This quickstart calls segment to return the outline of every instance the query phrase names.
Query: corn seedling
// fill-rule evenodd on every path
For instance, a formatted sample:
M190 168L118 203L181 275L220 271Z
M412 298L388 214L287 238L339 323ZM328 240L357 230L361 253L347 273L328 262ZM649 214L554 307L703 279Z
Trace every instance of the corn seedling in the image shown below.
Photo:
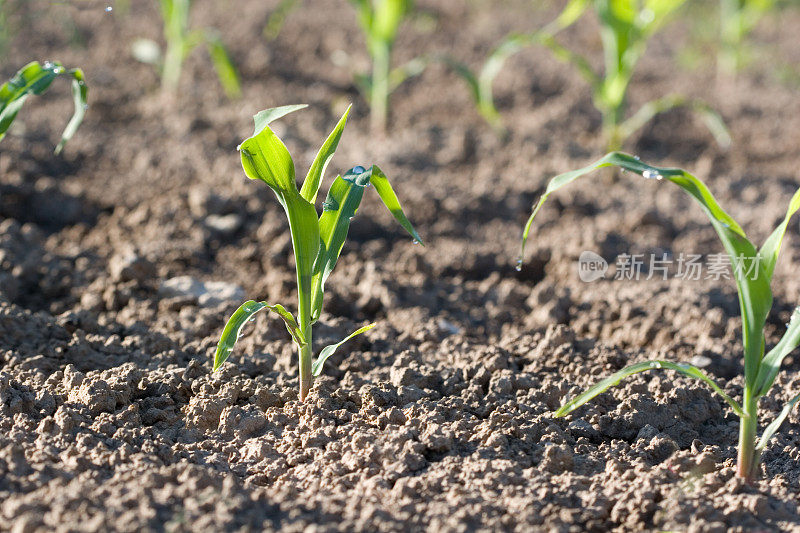
M198 46L205 44L221 85L229 98L240 97L241 91L238 74L223 43L215 30L209 29L189 30L189 14L192 0L158 0L164 25L164 35L166 42L166 48L162 57L161 51L157 43L146 39L139 39L133 45L133 55L140 61L160 66L162 82L162 87L169 93L177 93L184 60Z
M421 73L426 64L425 60L418 58L398 68L391 69L391 54L400 24L411 12L413 5L411 0L351 0L357 11L359 23L364 33L372 65L371 75L367 76L358 76L356 81L359 87L366 96L370 106L371 126L374 131L385 131L388 118L389 96L395 89L407 79Z
M56 154L60 153L67 141L72 137L82 121L87 107L87 96L88 90L82 70L78 68L72 69L66 69L60 62L45 62L43 65L35 61L30 63L17 72L11 79L0 87L0 139L1 141L29 96L43 94L58 76L63 75L72 78L72 91L74 103L74 111L72 117L64 130L60 141L54 150Z
M673 95L646 103L634 114L626 119L628 88L638 62L645 53L648 42L687 0L571 0L556 20L541 30L532 33L510 35L492 52L477 75L462 66L455 69L467 81L479 111L490 124L502 131L500 116L495 107L492 86L495 78L508 58L527 46L537 44L547 47L556 58L572 65L591 87L594 105L601 114L604 137L610 150L619 149L626 140L640 129L656 115L676 107L688 107L700 115L720 145L727 146L730 142L729 134L719 115L704 103ZM556 34L579 20L591 5L600 21L600 39L603 47L604 69L599 74L584 56L561 45L556 39Z
M669 369L705 382L727 402L740 419L740 435L738 449L737 476L751 480L758 474L761 452L800 398L800 394L791 399L776 419L765 428L760 438L756 440L758 425L758 400L768 392L774 382L784 358L800 344L800 307L795 309L784 336L766 355L764 328L774 299L770 286L784 236L791 218L800 208L800 188L794 195L784 219L759 249L748 239L740 226L717 202L705 184L697 178L681 169L652 167L629 155L613 152L587 167L557 176L551 180L525 226L522 244L522 253L534 218L550 194L573 181L602 167L616 166L649 179L666 180L678 185L700 204L720 239L731 261L732 271L738 290L741 313L744 362L744 386L742 404L738 403L698 368L687 364L658 360L641 362L626 367L594 385L578 396L564 404L556 413L557 417L565 416L630 375L654 369Z
M300 0L281 0L277 7L273 11L268 18L262 32L264 38L271 41L277 38L282 30L285 22L290 13L299 6Z
M742 68L744 61L744 44L748 36L762 17L776 5L776 0L720 0L720 50L718 56L718 69L721 74L734 74Z
M285 145L269 127L270 123L306 105L297 105L268 109L255 115L255 133L239 146L243 170L249 178L263 180L275 193L288 218L296 265L298 304L296 318L281 305L264 302L247 301L238 308L227 322L216 350L213 367L216 372L231 353L244 325L256 313L264 309L272 310L283 320L299 352L300 400L304 401L311 387L312 377L320 375L324 363L345 341L372 328L374 324L360 328L338 343L324 347L312 365L312 325L319 319L322 309L325 284L335 266L345 241L352 217L356 214L366 188L372 184L380 198L395 218L417 243L421 243L421 239L405 215L397 197L384 173L375 164L368 169L361 166L354 167L334 180L322 205L322 212L319 216L315 204L325 170L337 147L349 113L349 107L322 146L312 164L300 190L296 186L294 163Z
M579 18L585 9L584 2L571 1L555 20L540 30L530 33L519 33L509 34L491 52L479 70L474 71L467 65L450 57L444 57L443 62L450 66L467 84L476 108L483 118L502 136L506 133L501 116L495 105L493 90L494 82L508 59L526 47L538 42L545 42L551 39L555 33L569 26Z

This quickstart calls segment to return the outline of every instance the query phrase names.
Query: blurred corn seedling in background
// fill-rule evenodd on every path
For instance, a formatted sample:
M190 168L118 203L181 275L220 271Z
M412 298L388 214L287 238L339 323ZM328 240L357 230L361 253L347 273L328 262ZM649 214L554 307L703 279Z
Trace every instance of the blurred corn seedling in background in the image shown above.
M356 9L359 23L363 31L371 61L371 73L367 75L357 75L356 83L370 104L371 129L376 132L384 132L387 128L389 109L389 98L391 93L408 78L418 75L426 67L426 59L416 58L401 66L393 69L391 65L391 55L400 25L412 12L414 3L410 0L350 0Z
M57 77L64 76L71 78L72 91L74 104L74 111L72 117L64 130L60 141L55 148L55 153L60 153L67 141L73 136L83 119L88 106L87 102L88 90L82 70L78 68L66 69L60 62L45 62L43 65L35 61L28 64L17 72L11 79L0 87L0 141L5 136L27 99L32 95L39 95L45 92Z
M557 18L542 29L529 33L508 35L492 52L480 70L473 72L464 64L451 61L457 73L467 81L479 112L499 133L504 132L501 117L495 105L492 86L507 59L527 46L538 44L547 47L556 58L573 66L589 85L592 91L593 101L602 118L602 129L608 150L618 150L628 138L639 130L656 115L677 107L689 107L702 118L720 145L727 146L730 142L728 131L719 115L706 104L677 95L671 95L645 103L633 116L627 116L627 93L636 65L645 52L649 41L687 0L571 0ZM599 30L603 51L603 70L598 73L586 57L560 44L556 38L557 34L579 20L590 7L600 22Z
M150 39L139 39L133 43L133 56L140 61L155 65L160 69L163 89L172 94L177 94L184 61L189 54L198 46L205 45L224 91L229 98L238 98L241 93L239 77L226 48L216 30L208 28L192 30L189 27L189 19L191 0L158 0L160 10L164 25L164 34L166 45L163 55L160 46Z

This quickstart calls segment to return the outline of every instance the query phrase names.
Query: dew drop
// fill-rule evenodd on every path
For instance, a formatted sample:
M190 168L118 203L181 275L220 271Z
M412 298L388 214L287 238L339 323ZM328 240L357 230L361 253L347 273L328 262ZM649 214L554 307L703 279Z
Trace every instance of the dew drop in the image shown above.
M522 258L519 258L516 263L515 269L517 272L521 272L522 268L523 260Z
M105 7L105 12L108 13L112 13L113 11L113 7L109 5Z
M414 245L419 245L421 244L420 241L415 238L416 239L412 239L414 240L412 241Z
M46 69L52 69L53 67L53 63L49 61L45 61L44 65L43 63L43 68Z
M662 367L661 363L657 362L652 362L649 364L650 368L657 369L661 369Z
M642 176L646 179L653 179L660 180L664 177L656 171L648 169L647 169L642 172Z
M640 157L638 155L634 155L636 156L633 156L635 160L640 161Z

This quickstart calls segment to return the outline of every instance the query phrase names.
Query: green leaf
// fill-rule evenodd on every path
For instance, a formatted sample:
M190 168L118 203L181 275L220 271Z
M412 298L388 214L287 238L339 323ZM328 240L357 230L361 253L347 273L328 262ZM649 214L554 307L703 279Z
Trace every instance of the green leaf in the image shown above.
M421 238L405 215L401 205L388 179L382 171L374 164L371 170L370 182L375 188L384 204L400 224L412 237L418 243L424 245Z
M570 0L555 20L546 26L543 30L548 33L554 33L570 26L580 18L586 10L590 3L590 0Z
M800 400L800 393L794 397L784 406L782 410L773 422L770 423L765 429L756 446L756 450L760 451L764 449L771 438L777 431L788 416L793 408Z
M314 204L326 169L337 148L345 126L352 105L349 105L337 124L324 143L318 152L311 166L301 189L301 194L309 203Z
M58 154L62 151L65 145L73 136L82 122L87 108L88 89L85 82L85 78L81 69L74 69L70 71L73 77L71 84L75 111L62 134L61 139L56 148L54 153Z
M314 267L314 275L312 283L313 298L312 303L312 320L316 321L321 314L324 296L324 285L334 268L343 247L350 225L350 221L355 215L363 197L364 190L369 184L373 185L384 203L398 221L417 242L421 243L421 239L403 212L402 208L387 178L377 166L373 165L368 171L359 166L350 170L342 177L337 177L330 189L323 205L323 212L319 219L320 241L319 251Z
M335 266L344 244L349 228L351 219L354 217L363 197L364 190L369 182L370 172L365 170L361 167L356 167L347 172L344 177L337 177L331 186L323 206L323 212L319 219L320 241L319 252L314 267L314 276L312 282L312 320L317 320L321 313L324 295L324 284Z
M262 310L267 309L276 313L281 317L294 341L301 347L307 344L304 337L294 317L280 304L271 305L265 302L258 302L251 300L242 304L232 315L227 322L217 346L214 359L213 371L217 371L231 354L245 324L257 313Z
M653 360L633 364L628 366L597 383L575 398L566 403L556 411L554 416L563 417L610 388L617 385L624 379L634 374L651 370L660 369L674 370L684 375L698 379L706 383L726 401L738 416L746 417L739 404L729 396L712 380L699 369L691 365L660 360Z
M43 65L34 61L22 68L7 82L0 87L0 141L3 138L25 102L30 95L38 95L44 93L59 75L65 75L72 78L72 90L75 109L72 117L65 129L55 151L59 154L66 143L74 134L83 119L87 105L88 90L82 70L78 69L65 69L60 62L48 62Z
M235 99L241 97L241 87L237 71L223 42L215 32L211 31L205 31L205 39L210 57L217 73L218 78L227 96L231 99Z
M772 385L780 369L783 359L793 351L800 343L800 306L794 312L787 327L787 330L776 346L765 355L760 365L756 385L757 395L762 396L768 392Z
M343 344L352 338L373 328L376 324L372 323L355 331L338 343L331 345L329 345L322 349L312 367L312 373L314 376L318 376L322 373L322 368L326 360Z
M660 179L666 179L682 188L699 204L710 221L734 265L744 260L758 270L754 273L749 273L747 268L732 268L737 285L743 324L743 339L745 358L745 378L748 386L754 386L764 349L763 331L772 303L772 294L764 267L758 259L756 248L747 238L740 226L722 209L704 183L681 169L650 166L627 154L612 152L589 166L557 176L550 181L545 192L535 207L525 226L523 234L520 261L524 258L524 249L534 218L550 194L575 180L600 168L611 166L616 166L639 175Z
M247 176L252 179L261 179L272 188L286 212L289 221L298 274L299 290L304 297L310 286L313 267L319 248L319 229L316 208L302 197L296 186L294 164L286 147L268 126L273 121L289 113L306 106L285 106L280 108L267 109L255 115L255 134L240 145L242 166ZM311 294L307 294L309 307Z
M266 127L271 123L295 111L307 108L308 104L300 104L298 105L289 105L266 109L254 115L254 119L255 127L253 136L257 135Z
M414 58L399 66L391 70L389 74L389 93L393 92L406 81L422 74L431 62L431 58L423 56Z
M657 99L646 103L632 116L619 125L620 139L626 139L640 129L655 116L678 107L686 107L694 111L704 122L718 144L722 147L728 147L731 143L730 134L721 116L709 106L703 102L695 100L691 100L679 95L672 95Z
M779 254L783 238L789 223L794 214L800 209L800 189L798 189L792 199L786 215L784 219L767 239L761 248L760 253L764 266L765 272L771 281Z
M269 41L276 39L279 35L288 16L299 4L299 0L280 0L278 5L269 16L266 24L262 32L263 37Z

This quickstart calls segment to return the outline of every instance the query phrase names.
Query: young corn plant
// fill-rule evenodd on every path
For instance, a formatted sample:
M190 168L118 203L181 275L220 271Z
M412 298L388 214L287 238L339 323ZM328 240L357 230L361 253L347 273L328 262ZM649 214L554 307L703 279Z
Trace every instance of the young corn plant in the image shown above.
M226 48L215 30L209 29L189 30L189 16L192 0L158 0L164 26L164 35L166 42L166 48L162 56L158 43L145 39L136 40L133 47L133 54L140 61L160 66L163 90L173 94L177 93L183 65L187 56L198 46L205 44L221 85L227 96L232 99L240 97L241 91L238 73L231 60Z
M764 15L774 8L777 3L776 0L720 0L720 49L718 55L718 69L721 74L731 75L741 70L745 62L745 54L744 45L747 38Z
M585 2L572 0L555 20L540 30L530 33L515 33L507 35L490 53L479 70L473 70L466 64L451 57L443 57L443 62L450 66L467 84L476 109L483 118L500 136L504 136L507 132L503 124L501 116L495 104L493 89L494 82L509 58L528 46L539 42L544 43L552 39L554 34L575 22L582 14L585 8Z
M304 402L311 388L312 377L320 374L325 362L344 342L372 328L375 323L358 329L338 343L324 347L312 364L312 326L319 318L322 310L325 284L335 266L345 241L352 217L356 214L366 188L372 185L393 216L418 244L421 239L403 212L401 205L387 177L376 165L369 167L356 166L334 180L322 205L322 213L318 214L315 203L325 170L337 147L349 113L349 107L319 150L300 189L296 185L294 163L285 145L269 127L270 123L306 105L295 105L268 109L255 115L255 133L239 146L243 170L250 179L262 180L272 189L288 218L295 258L298 300L296 318L283 305L249 300L236 310L225 326L215 353L213 369L218 370L230 355L245 323L257 312L266 309L274 312L282 319L298 350L300 385L299 399Z
M2 140L28 97L32 95L39 95L45 92L56 78L62 75L71 78L74 109L72 117L64 130L60 141L54 150L56 154L60 153L67 142L72 137L83 120L87 106L87 100L88 90L82 70L78 68L66 69L60 62L45 62L43 65L35 61L28 64L21 69L7 82L0 87L0 140Z
M358 87L365 93L370 106L371 128L377 132L384 132L387 126L390 94L408 78L419 74L425 68L425 60L418 58L392 70L391 63L391 55L400 25L411 12L413 7L412 0L350 0L357 11L359 23L364 33L372 65L370 76L357 76Z
M742 334L744 361L744 390L741 404L729 396L710 378L699 369L691 365L660 360L644 361L628 366L599 382L565 404L554 414L559 417L565 416L629 376L654 369L667 369L705 382L728 403L740 420L737 473L739 477L750 481L758 475L761 452L788 415L793 406L800 400L800 394L792 398L775 420L768 424L757 441L758 419L758 402L772 387L784 358L800 344L800 307L796 308L782 338L771 350L765 353L765 325L774 300L770 285L784 236L791 218L800 208L800 189L794 194L785 217L759 249L747 237L741 227L717 202L707 187L701 180L681 169L650 166L627 154L612 152L589 166L557 176L551 180L525 226L522 243L522 253L529 235L534 218L550 194L583 176L603 167L615 166L649 179L664 180L674 183L688 193L701 207L709 219L730 258L733 274L738 291L742 320Z
M492 52L478 74L472 74L468 69L460 68L455 69L467 80L479 111L492 126L502 131L500 116L495 106L492 87L495 78L508 58L528 45L537 44L547 47L556 58L573 66L591 87L594 104L602 116L602 130L609 150L618 150L627 139L639 130L656 115L677 107L689 107L702 118L720 145L727 146L730 142L729 134L719 115L706 104L677 95L672 95L648 102L631 116L627 116L627 93L636 65L645 52L649 41L687 0L571 0L556 20L541 30L532 33L510 35ZM603 69L599 74L588 59L558 43L555 35L580 19L591 6L600 22L600 38L603 49Z

